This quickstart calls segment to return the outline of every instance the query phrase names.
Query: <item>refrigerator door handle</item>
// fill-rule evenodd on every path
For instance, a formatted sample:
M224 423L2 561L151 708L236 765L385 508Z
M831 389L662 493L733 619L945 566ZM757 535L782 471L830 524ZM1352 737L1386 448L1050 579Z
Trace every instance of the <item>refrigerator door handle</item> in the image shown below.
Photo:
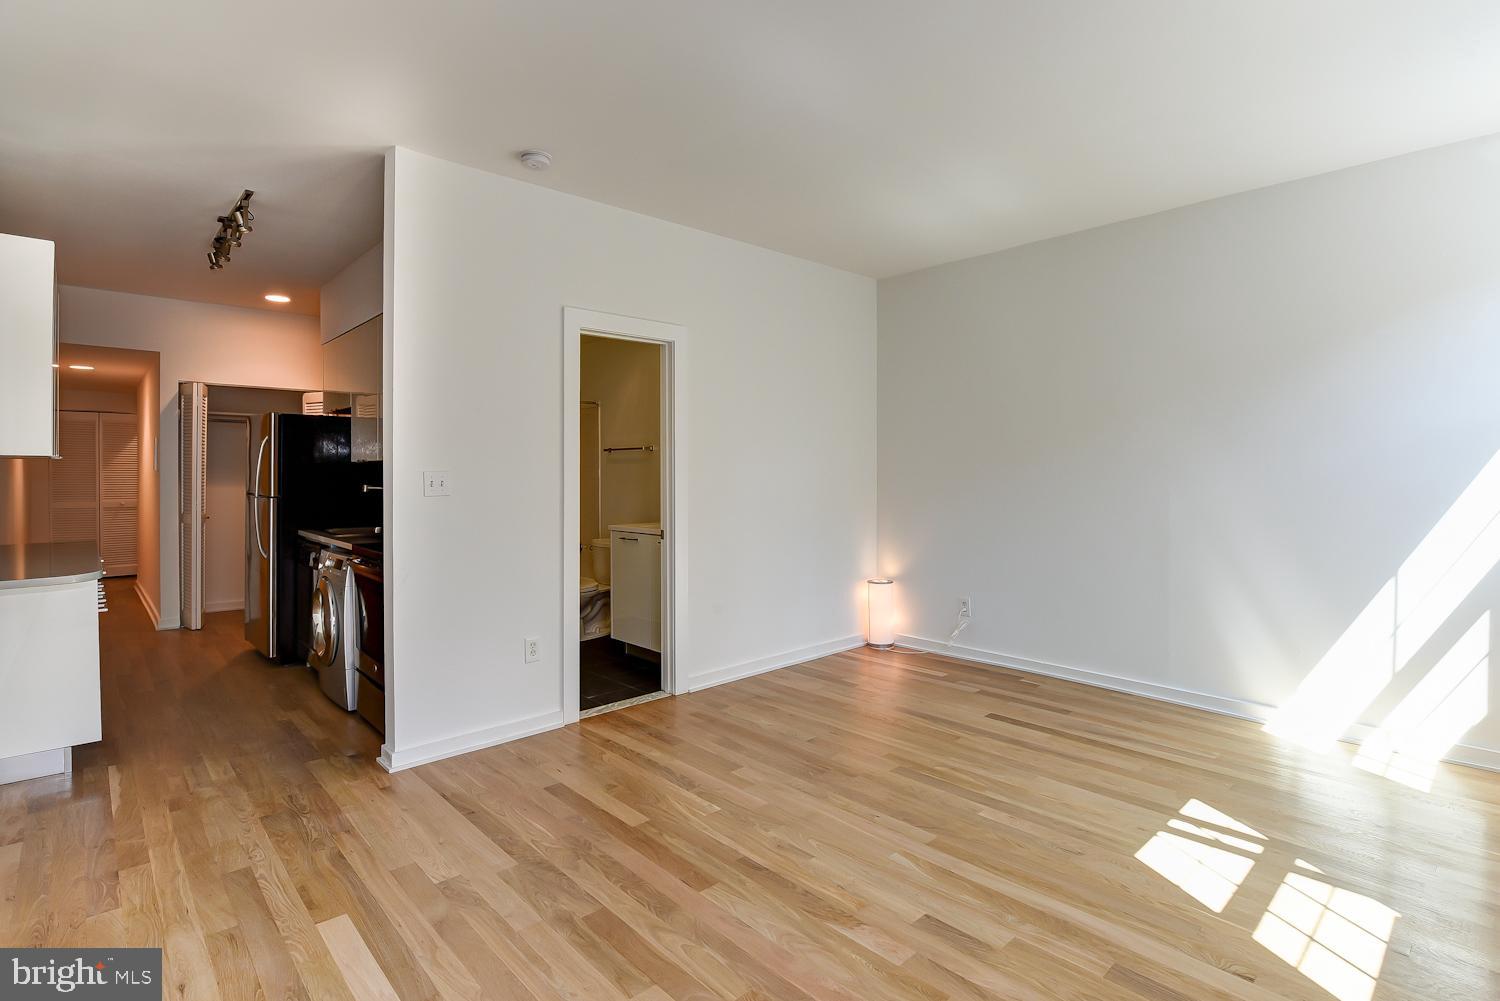
M261 463L265 449L269 441L269 435L263 438L258 450L255 471L255 478L253 494L252 519L254 523L254 535L258 551L263 559L269 560L270 555L265 546L260 533L259 507L262 499L260 495L260 483Z
M265 450L269 442L270 435L266 435L262 440L258 449L255 467L254 485L252 491L253 494L260 495L260 481L262 464Z
M259 511L262 498L257 495L253 495L252 518L254 525L254 534L257 548L262 559L270 560L270 555L265 546L261 535L259 521Z

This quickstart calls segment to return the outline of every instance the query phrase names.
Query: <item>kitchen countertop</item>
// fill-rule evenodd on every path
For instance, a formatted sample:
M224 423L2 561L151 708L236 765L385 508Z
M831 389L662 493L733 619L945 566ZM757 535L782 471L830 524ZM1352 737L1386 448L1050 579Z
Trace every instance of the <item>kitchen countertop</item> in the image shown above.
M326 546L351 551L356 544L379 544L382 538L381 534L376 529L328 529L322 530L304 529L297 532L299 537Z
M104 575L96 542L90 541L78 542L36 543L0 546L0 589L10 589L76 583L99 579Z
M641 522L637 523L611 524L607 527L610 532L618 531L639 534L659 536L663 534L660 522Z
M378 568L383 562L383 541L364 543L354 542L352 549L354 556Z

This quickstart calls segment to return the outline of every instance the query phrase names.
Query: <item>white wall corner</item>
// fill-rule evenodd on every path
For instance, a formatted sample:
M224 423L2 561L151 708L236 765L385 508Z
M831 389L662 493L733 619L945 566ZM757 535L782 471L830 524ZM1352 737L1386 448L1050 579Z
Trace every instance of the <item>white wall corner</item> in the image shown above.
M161 615L155 598L146 591L141 585L139 578L134 578L132 586L135 594L140 601L152 623L154 629L159 630L166 628L163 624Z
M863 636L848 636L801 648L686 677L680 692L690 693L843 652L863 646L865 642Z

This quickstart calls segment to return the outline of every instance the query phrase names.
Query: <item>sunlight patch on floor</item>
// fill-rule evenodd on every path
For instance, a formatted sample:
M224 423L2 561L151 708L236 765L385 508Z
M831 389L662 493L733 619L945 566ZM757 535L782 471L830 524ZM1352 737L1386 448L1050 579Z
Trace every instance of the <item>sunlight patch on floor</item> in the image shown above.
M1184 816L1197 820L1203 821L1265 841L1265 835L1222 812L1196 799L1191 799L1178 811Z
M1252 934L1255 941L1340 1001L1371 1001L1398 913L1372 898L1332 885L1320 868L1297 858L1294 870L1285 874ZM1223 912L1266 850L1263 834L1194 798L1138 851L1134 857L1217 914Z
M1254 932L1254 940L1341 1001L1371 1001L1398 912L1369 897L1338 888L1299 872L1288 872ZM1298 865L1314 872L1312 867L1298 859Z
M1220 848L1166 829L1157 833L1133 856L1138 860L1216 913L1222 912L1255 864L1255 860L1225 848ZM1194 798L1178 812L1190 818L1258 838L1262 837L1258 832ZM1263 850L1262 846L1239 837L1176 817L1168 821L1168 827L1258 854Z

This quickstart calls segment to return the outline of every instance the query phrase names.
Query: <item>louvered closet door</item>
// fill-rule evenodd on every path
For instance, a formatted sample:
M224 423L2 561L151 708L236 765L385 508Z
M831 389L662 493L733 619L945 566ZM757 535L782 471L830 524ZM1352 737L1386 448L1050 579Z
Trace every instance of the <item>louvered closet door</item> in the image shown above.
M139 440L136 417L132 414L102 413L100 417L100 467L99 484L101 540L100 547L106 575L127 575L136 573L140 466Z
M64 411L58 414L60 458L54 460L50 471L49 502L52 540L57 542L74 541L99 541L99 422L97 413Z

